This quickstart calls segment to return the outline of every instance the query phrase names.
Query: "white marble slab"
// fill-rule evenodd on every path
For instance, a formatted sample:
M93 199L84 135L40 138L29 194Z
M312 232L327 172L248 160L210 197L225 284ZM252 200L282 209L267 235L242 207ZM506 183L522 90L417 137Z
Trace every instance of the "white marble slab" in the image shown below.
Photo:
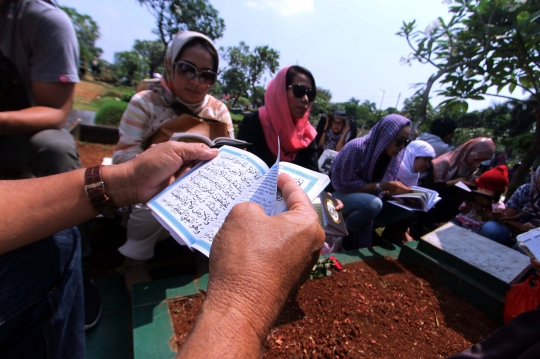
M434 231L425 235L421 239L440 249L457 257L465 262L498 278L506 283L511 284L520 279L523 274L530 268L530 259L526 256L510 248L451 223L447 223Z

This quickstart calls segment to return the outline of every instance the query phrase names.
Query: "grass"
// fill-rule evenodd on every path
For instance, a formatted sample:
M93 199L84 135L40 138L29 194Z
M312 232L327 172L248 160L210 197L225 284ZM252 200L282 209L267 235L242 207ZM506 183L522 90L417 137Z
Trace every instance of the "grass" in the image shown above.
M235 122L241 122L243 120L244 116L245 115L241 114L230 113L232 121Z
M134 93L134 87L116 86L102 82L98 82L91 80L88 77L77 84L75 90L75 94L73 102L73 109L92 111L96 112L108 99L118 97L120 98L125 95L129 95Z

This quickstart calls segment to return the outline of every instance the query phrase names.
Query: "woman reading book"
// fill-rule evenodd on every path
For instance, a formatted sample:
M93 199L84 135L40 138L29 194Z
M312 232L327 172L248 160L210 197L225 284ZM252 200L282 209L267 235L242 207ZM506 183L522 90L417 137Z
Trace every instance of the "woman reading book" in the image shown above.
M459 213L459 207L464 200L460 189L455 188L455 184L461 181L471 187L477 187L474 183L474 174L481 162L491 158L495 150L494 142L489 138L483 137L479 137L468 141L460 146L456 149L441 156L433 160L433 170L428 172L428 176L423 180L421 186L437 191L442 199L435 208L426 213L422 213L419 218L419 222L426 228L431 229L438 226L440 222L445 222L451 219Z
M431 163L432 159L436 157L433 147L427 142L420 140L414 140L407 147L404 154L403 160L400 165L398 173L398 179L407 186L414 186L418 185L420 173L425 172Z
M234 137L233 129L230 115L225 105L220 101L208 94L217 77L219 59L217 50L209 38L202 34L190 31L185 31L177 34L167 50L164 60L165 71L159 84L148 90L139 92L133 96L121 120L120 129L120 138L113 156L114 164L125 162L138 155L154 144L168 141L173 133L186 132L201 134L212 140L217 137ZM169 232L161 226L151 213L150 209L144 204L133 205L127 224L127 242L118 250L126 257L125 266L125 278L128 291L132 283L149 281L150 277L144 262L153 256L156 242L169 237Z
M344 239L343 248L348 249L372 246L372 233L374 220L381 226L406 218L413 213L382 200L384 197L411 192L410 188L397 180L398 170L403 157L403 149L408 146L411 128L411 121L403 116L394 114L385 117L375 125L367 135L353 140L346 144L334 161L332 168L332 182L336 191L333 196L343 201L343 214L347 216L346 223L350 236Z
M238 138L254 144L246 149L260 158L270 167L275 163L279 149L281 161L290 162L314 171L319 171L317 157L316 131L309 122L309 114L312 103L316 96L316 85L313 75L305 68L298 66L289 66L279 71L275 78L270 81L265 96L265 106L250 114L245 116L239 128ZM280 148L278 148L278 136L280 143Z

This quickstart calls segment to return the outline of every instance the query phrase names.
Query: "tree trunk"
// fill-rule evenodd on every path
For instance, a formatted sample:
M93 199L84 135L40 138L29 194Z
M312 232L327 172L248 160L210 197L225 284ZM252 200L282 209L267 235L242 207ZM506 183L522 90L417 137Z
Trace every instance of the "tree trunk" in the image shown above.
M416 139L419 134L419 128L425 119L427 111L427 107L429 100L429 94L432 87L436 80L442 76L445 72L444 73L441 69L438 73L431 76L430 77L427 82L423 93L422 102L420 108L419 116L414 125L412 131L412 139Z
M520 186L524 183L528 173L535 160L540 152L540 108L536 108L534 112L536 120L536 127L532 142L530 147L523 158L520 165L517 169L513 177L506 194L506 200L508 200L516 190Z

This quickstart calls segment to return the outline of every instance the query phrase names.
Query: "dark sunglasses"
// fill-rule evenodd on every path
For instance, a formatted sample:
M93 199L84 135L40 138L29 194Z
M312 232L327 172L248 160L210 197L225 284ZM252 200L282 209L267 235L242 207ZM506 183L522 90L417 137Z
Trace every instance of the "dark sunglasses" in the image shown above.
M293 85L289 85L288 88L292 88L293 94L296 98L303 98L306 94L309 101L309 102L313 102L316 96L316 92L314 88L310 88L308 89L303 85L299 84L295 84Z
M177 75L191 80L198 76L198 82L207 86L212 86L216 82L217 76L215 72L208 70L203 70L199 71L196 67L189 63L182 61L176 62L175 69Z
M402 146L407 147L408 145L411 141L410 139L402 140L404 139L395 139L395 144L397 147L401 147Z

